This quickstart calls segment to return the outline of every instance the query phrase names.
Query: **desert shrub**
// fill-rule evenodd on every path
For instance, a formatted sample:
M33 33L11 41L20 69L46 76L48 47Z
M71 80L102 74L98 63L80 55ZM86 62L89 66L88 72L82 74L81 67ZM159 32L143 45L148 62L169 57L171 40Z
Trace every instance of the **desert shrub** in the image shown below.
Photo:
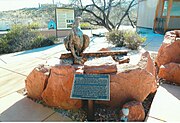
M53 45L56 40L56 37L53 36L52 38L52 36L47 38L43 37L45 36L40 35L39 34L35 40L34 40L32 44L32 48L44 47L45 46Z
M54 44L54 40L52 39L46 38L36 31L29 29L28 26L22 25L13 25L11 29L7 34L0 38L0 54L16 52L20 51L27 50L40 47L47 46Z
M7 42L1 38L0 39L0 54L4 53L9 47L8 46Z
M125 31L124 36L124 40L125 38L124 42L126 47L133 50L137 50L140 45L147 40L145 39L147 38L144 38L139 35L138 34L137 32L133 31Z
M133 50L137 50L140 45L147 39L145 38L144 38L139 35L134 31L128 30L114 30L112 31L107 33L106 37L109 42L118 47L120 47L124 46L128 48Z
M40 24L36 22L34 22L28 25L29 30L30 29L35 29L33 30L38 29L40 28Z
M123 35L124 31L117 30L113 30L113 31L107 33L106 37L109 42L118 47L120 47L124 46L124 36Z
M80 25L81 29L91 29L91 25L88 23L81 23Z

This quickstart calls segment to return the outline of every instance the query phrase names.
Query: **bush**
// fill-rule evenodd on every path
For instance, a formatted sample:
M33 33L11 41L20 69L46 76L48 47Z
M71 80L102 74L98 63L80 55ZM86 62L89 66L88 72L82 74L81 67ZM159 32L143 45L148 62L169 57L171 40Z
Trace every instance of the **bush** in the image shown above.
M29 30L30 29L35 29L33 30L38 29L40 28L40 24L36 22L34 22L28 25Z
M128 48L133 50L137 50L140 45L147 39L145 38L144 38L137 34L136 32L128 30L114 30L110 32L108 32L106 37L108 41L118 47L120 47L124 46Z
M124 46L124 36L123 35L124 31L117 30L113 30L113 31L107 33L106 37L109 42L110 43L111 43L116 46L119 47L120 47Z
M147 38L144 38L137 34L139 33L132 31L127 31L124 33L125 45L126 47L133 50L137 50L140 45L147 40L145 39Z
M91 29L91 25L88 23L81 23L80 25L81 29Z
M57 40L53 37L54 38L51 37L45 38L41 35L37 36L37 38L33 41L32 46L33 48L44 47L46 46L53 45L55 40Z
M44 46L48 46L54 44L54 40L52 40L41 35L36 31L29 29L28 26L22 25L14 25L8 33L1 38L0 39L0 54L16 52L20 51L27 50Z

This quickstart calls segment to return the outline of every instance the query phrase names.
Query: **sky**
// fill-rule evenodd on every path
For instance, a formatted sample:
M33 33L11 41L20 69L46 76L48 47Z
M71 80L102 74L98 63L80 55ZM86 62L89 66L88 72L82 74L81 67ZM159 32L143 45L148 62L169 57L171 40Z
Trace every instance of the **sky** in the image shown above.
M0 0L0 11L16 10L19 9L23 8L27 8L38 7L39 5L38 3L44 4L49 3L53 3L53 0ZM69 0L54 0L54 3L60 2L65 4L68 3Z

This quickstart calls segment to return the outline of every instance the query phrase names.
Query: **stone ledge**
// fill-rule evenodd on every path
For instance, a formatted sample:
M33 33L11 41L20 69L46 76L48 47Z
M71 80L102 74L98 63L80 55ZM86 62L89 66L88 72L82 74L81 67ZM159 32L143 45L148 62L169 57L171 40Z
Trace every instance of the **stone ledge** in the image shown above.
M82 55L83 58L92 57L101 57L108 56L123 55L127 55L128 51L98 51L98 52L84 53ZM72 54L71 53L67 53L65 54L61 54L60 59L64 59L73 58Z

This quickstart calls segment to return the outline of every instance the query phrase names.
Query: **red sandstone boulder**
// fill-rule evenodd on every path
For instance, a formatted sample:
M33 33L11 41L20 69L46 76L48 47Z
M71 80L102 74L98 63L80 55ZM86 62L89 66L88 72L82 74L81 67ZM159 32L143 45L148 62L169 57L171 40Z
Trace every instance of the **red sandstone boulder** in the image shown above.
M158 75L159 77L175 83L179 85L180 85L180 64L176 63L168 63L170 64L162 65L161 64L160 69Z
M81 100L70 99L71 89L72 91L72 86L74 78L75 71L74 67L73 67L69 65L62 65L60 66L52 67L51 70L50 78L48 79L48 83L46 88L42 94L42 96L43 100L48 104L46 105L57 107L64 109L74 109L81 108L82 104Z
M155 78L156 74L157 76L156 69L155 65L148 51L146 51L146 52L142 54L141 58L141 62L143 60L147 61L143 63L147 64L145 65L145 69L149 72L153 74L151 75L154 75Z
M136 101L133 101L129 102L124 105L123 104L123 108L128 108L129 110L128 121L144 121L145 115L144 107L143 106L141 102ZM120 116L122 116L122 111L120 111Z
M111 82L110 87L111 88L110 99L111 99L110 102L109 101L111 107L116 107L125 103L130 100L136 100L142 102L144 101L147 96L151 93L154 86L155 81L153 76L145 70L143 69L137 68L137 69L125 71L117 74L115 75L111 75L110 82Z
M111 51L107 48L102 48L98 51Z
M154 70L149 69L150 65L154 66L152 65L154 64L150 64L151 62L147 66L147 61L149 61L150 57L146 57L150 53L146 53L146 54L147 55L143 54L141 59L138 65L123 64L117 65L118 67L118 73L116 74L111 74L110 77L110 101L105 102L99 101L97 102L100 103L106 104L112 107L116 107L121 106L125 103L131 100L136 100L142 102L143 102L148 95L152 92L154 92L157 88L157 84L155 78L155 76L149 71L153 71Z
M138 67L139 65L142 69L144 66L144 69L148 72L153 75L152 77L154 78L155 82L153 84L152 93L154 93L157 89L157 84L156 80L157 74L157 70L155 66L155 64L152 59L151 56L147 50L146 52L142 54L140 62L138 63Z
M116 65L107 65L93 66L86 66L85 64L84 69L84 73L87 74L103 74L112 73L116 73L117 72L117 68Z
M84 67L85 66L81 65L74 64L73 66L75 69L75 74L83 74L84 72Z
M84 73L87 74L104 74L115 73L117 72L117 68L116 64L119 64L110 56L107 57L97 58L96 58L88 61L84 63Z
M40 66L38 69L38 67L33 70L28 76L25 81L25 85L27 90L27 93L29 97L37 99L41 99L41 95L44 90L46 86L49 74L48 69L43 67L42 65L40 69Z
M179 38L180 32L178 31L169 31L171 32L167 32L164 38L163 44L161 46L158 52L158 54L156 60L157 65L159 68L162 64L163 65L167 64L171 62L180 63L180 36Z

